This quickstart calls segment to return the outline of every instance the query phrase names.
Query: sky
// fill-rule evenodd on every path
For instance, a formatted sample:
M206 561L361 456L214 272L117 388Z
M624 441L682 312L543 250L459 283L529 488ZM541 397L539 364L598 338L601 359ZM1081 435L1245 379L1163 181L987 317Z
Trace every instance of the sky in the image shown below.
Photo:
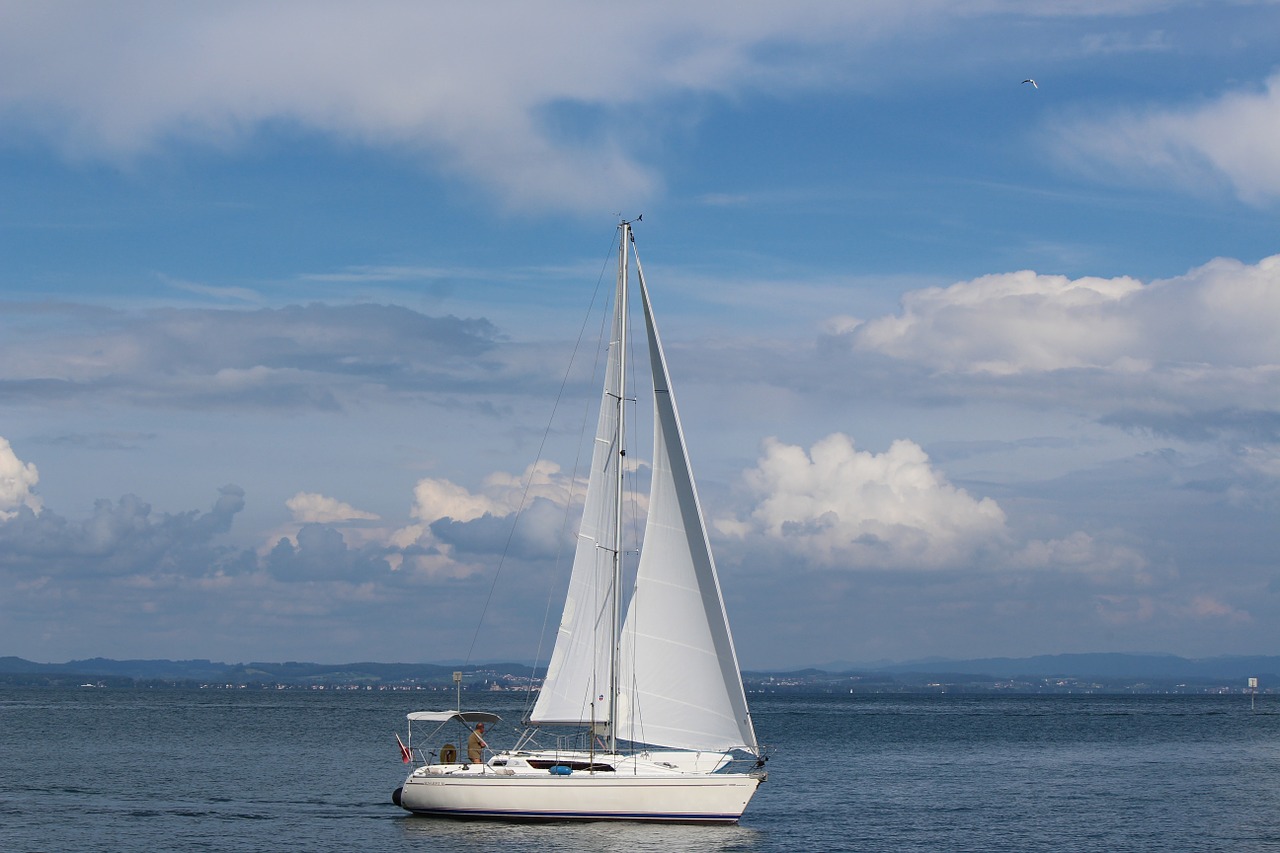
M342 662L545 661L567 575L565 519L578 504L574 438L594 391L588 362L569 361L609 267L619 218L632 219L669 360L741 665L748 668L1107 651L1208 656L1275 653L1280 636L1280 70L1278 3L1133 0L600 3L5 2L0 2L0 652L51 663L89 657Z

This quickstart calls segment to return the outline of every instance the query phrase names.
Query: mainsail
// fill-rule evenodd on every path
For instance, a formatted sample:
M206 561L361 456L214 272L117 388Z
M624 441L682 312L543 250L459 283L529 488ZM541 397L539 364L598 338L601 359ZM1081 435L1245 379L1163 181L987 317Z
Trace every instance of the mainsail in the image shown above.
M617 611L616 568L619 519L615 503L621 474L622 410L625 361L626 247L624 242L619 269L604 386L585 501L565 605L547 672L529 721L538 725L609 723L614 653L613 624Z

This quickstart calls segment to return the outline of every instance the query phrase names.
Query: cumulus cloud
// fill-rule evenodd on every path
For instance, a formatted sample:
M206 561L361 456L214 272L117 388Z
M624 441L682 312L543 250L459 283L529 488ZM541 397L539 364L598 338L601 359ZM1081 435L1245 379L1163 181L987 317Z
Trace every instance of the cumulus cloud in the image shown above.
M581 501L586 483L562 472L560 466L547 460L530 465L520 476L498 471L486 477L480 489L474 492L447 479L425 478L416 484L411 515L417 521L395 532L391 541L403 549L411 563L431 574L446 573L464 574L480 570L480 566L467 561L479 555L497 556L509 545L521 556L535 559L555 556L566 535L565 507ZM513 513L521 512L519 524L513 528Z
M1280 254L1249 264L1221 257L1176 278L1145 283L1128 277L1075 279L1026 271L989 275L945 287L913 291L903 296L901 313L849 326L845 332L857 350L877 352L942 372L1008 375L1041 373L1076 368L1100 368L1123 373L1148 372L1161 365L1214 370L1271 368L1280 363L1280 331L1272 319L1280 314Z
M464 577L488 567L458 558L453 551L498 553L516 503L514 476L496 473L486 483L487 494L476 496L457 488L454 500L431 500L443 491L436 480L419 489L420 500L414 511L424 523L402 528L371 526L379 517L318 493L299 492L286 502L297 525L284 534L278 530L260 555L216 543L215 538L230 531L234 516L245 507L244 491L237 486L225 486L209 512L158 513L136 494L96 501L91 516L81 520L69 519L40 506L33 496L12 488L15 508L0 514L0 572L9 571L29 585L53 577L83 581L121 579L150 588L162 578L174 577L190 583L239 575L251 578L261 572L280 582L390 583L393 570L407 564L423 577ZM533 491L540 495L560 493L554 465L540 468ZM540 532L518 538L529 552L547 548ZM4 442L15 468L34 483L34 466L22 465ZM545 496L533 500L532 515L546 521ZM488 508L478 515L468 515L463 506L479 502ZM438 510L466 517L459 524L435 514ZM438 528L447 534L439 537L432 532Z
M70 519L47 507L38 512L24 502L0 519L0 623L12 648L101 650L118 656L195 655L229 642L247 657L286 643L299 658L343 659L371 624L398 623L406 636L421 637L421 622L448 627L434 642L448 647L458 609L450 597L419 596L406 608L405 589L433 580L425 574L391 572L386 544L350 541L338 524L302 523L294 539L283 538L261 555L220 541L246 504L243 489L226 485L208 511L161 512L136 495L97 501L88 517ZM355 516L338 501L304 493L295 503L300 515ZM473 626L470 614L457 631ZM416 544L404 552L424 552Z
M311 581L346 580L358 583L376 579L389 573L391 566L379 548L350 548L341 531L322 524L304 524L296 535L296 544L285 538L280 539L265 560L266 568L278 579L288 581Z
M562 473L557 464L545 460L528 467L521 476L499 471L488 475L476 491L443 478L422 478L416 485L408 515L413 521L402 526L375 523L382 519L336 499L315 493L300 492L285 502L295 518L293 524L272 532L260 553L264 567L279 580L372 580L388 570L428 579L462 578L493 570L498 557L505 555L527 560L548 559L558 554L571 533L566 523L566 507L580 500L585 484Z
M265 543L258 553L262 565L278 579L286 581L343 580L368 580L370 573L379 569L385 571L401 559L387 543L389 532L373 523L381 520L378 515L358 509L340 500L317 493L299 492L284 502L292 515L292 522L265 534Z
M958 566L983 548L1002 544L1007 535L1004 511L990 498L977 499L950 483L943 473L933 468L922 448L908 440L897 440L882 454L856 449L850 437L837 433L818 441L809 450L769 439L756 466L745 473L745 482L755 504L747 519L721 520L716 526L724 533L743 537L756 535L778 542L822 565L855 568L903 567L929 569Z
M1090 532L1078 530L1050 539L1026 538L1009 524L1004 509L991 497L978 497L953 484L916 443L900 438L881 454L858 449L850 437L837 432L816 442L808 449L769 438L756 465L743 474L748 509L742 515L718 518L714 526L746 560L755 561L759 553L768 553L770 564L784 558L797 570L944 571L959 574L996 572L1011 576L1073 578L1100 594L1154 588L1170 578L1153 570L1147 557L1118 531Z
M1225 185L1245 202L1260 205L1280 200L1280 148L1273 143L1280 135L1280 72L1269 77L1260 89L1231 91L1209 102L1181 108L1152 108L1142 112L1129 111L1094 119L1058 120L1048 133L1061 158L1082 170L1105 172L1108 178L1130 181L1134 177L1169 179L1197 190Z
M210 512L153 513L151 505L134 495L126 495L114 501L104 499L96 502L92 516L82 521L69 520L47 509L37 514L25 505L0 522L0 566L31 578L46 576L91 577L184 573L205 574L217 571L240 571L253 566L238 549L213 544L213 538L230 530L234 516L244 508L244 490L231 484L219 490L219 496Z
M378 520L378 515L360 510L338 500L316 493L298 492L285 503L293 515L294 521L303 524L320 524L358 520Z
M1072 279L1023 271L985 276L945 288L930 288L905 294L900 315L879 318L848 327L856 347L914 361L936 370L1004 374L1044 371L1083 366L1112 366L1135 349L1132 312L1123 310L1123 303L1142 287L1134 279Z
M41 500L34 492L40 478L35 463L25 463L16 455L7 439L0 437L0 520L14 517L17 507L25 507L38 514L41 509Z
M1220 436L1261 443L1280 441L1280 328L1273 319L1280 315L1280 255L1251 264L1221 257L1177 277L1145 283L1132 278L1070 278L1025 271L994 275L906 293L899 313L862 322L828 324L827 347L842 345L853 353L886 357L897 365L931 375L930 389L969 394L1019 395L1025 400L1084 407L1102 421L1200 440Z
M506 515L518 509L527 495L531 498L544 498L565 506L574 491L583 489L583 484L564 474L558 464L544 460L529 466L520 476L506 472L494 472L486 477L479 492L474 493L463 487L444 479L423 478L415 487L415 500L412 515L429 523L437 519L448 518L457 521L470 521L486 514Z
M732 545L789 555L796 570L901 569L1052 573L1081 576L1103 588L1149 586L1154 583L1145 557L1134 548L1080 531L1049 540L1020 540L1008 527L1004 510L991 497L977 497L950 482L916 443L901 438L881 454L858 449L850 437L836 432L806 449L769 438L756 465L742 474L747 508L738 516L725 515L713 525ZM262 555L265 567L281 580L369 579L388 569L428 581L488 574L509 557L527 566L570 554L577 517L570 510L581 504L585 482L565 474L557 464L544 460L518 474L493 472L475 490L443 478L423 478L416 484L410 513L413 523L400 527L367 524L337 500L301 493L289 502L297 514L304 507L335 508L327 522L302 524L295 534L275 537Z

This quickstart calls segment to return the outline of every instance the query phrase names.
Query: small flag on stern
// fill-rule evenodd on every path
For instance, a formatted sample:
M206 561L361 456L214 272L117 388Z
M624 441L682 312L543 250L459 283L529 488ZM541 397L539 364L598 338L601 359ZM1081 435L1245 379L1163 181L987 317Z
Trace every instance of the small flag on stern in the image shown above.
M410 749L402 742L397 732L395 736L400 749L403 763L411 763L412 758Z

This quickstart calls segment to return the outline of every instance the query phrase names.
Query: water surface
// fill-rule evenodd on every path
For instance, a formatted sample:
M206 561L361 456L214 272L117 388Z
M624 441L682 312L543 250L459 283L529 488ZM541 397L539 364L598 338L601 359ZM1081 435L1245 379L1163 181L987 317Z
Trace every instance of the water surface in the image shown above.
M1265 696L1251 712L1248 697L1078 696L1028 697L878 696L752 698L758 736L773 749L769 776L737 827L690 827L635 824L527 824L479 823L412 817L389 803L404 774L393 732L402 732L407 711L433 709L439 694L331 691L4 689L0 691L0 824L4 850L422 851L672 850L749 851L839 850L860 851L1280 851L1280 704ZM490 741L503 746L503 730L520 717L520 699L499 695L485 706L505 716Z

